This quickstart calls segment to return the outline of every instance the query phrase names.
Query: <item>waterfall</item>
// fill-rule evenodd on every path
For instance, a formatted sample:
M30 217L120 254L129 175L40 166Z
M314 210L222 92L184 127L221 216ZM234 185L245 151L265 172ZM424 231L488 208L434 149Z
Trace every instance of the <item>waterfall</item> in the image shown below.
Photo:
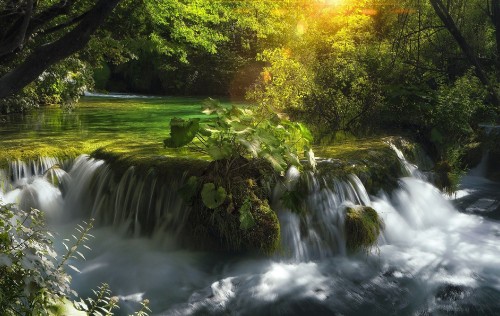
M310 172L306 173L301 177L296 168L292 167L287 173L284 182L287 190L293 190L298 181L304 181L307 188L307 193L302 214L297 214L283 206L281 202L285 190L279 183L275 188L273 196L273 208L277 210L281 226L282 240L285 256L298 261L304 261L321 258L330 257L335 254L346 254L344 231L344 211L346 206L354 204L367 205L371 204L368 194L357 176L351 175L348 179L342 180L325 177L318 177ZM327 160L320 163L332 163Z
M98 226L114 226L132 233L136 237L144 234L161 236L166 231L178 236L190 210L184 205L177 191L184 180L164 176L160 178L155 170L151 169L146 173L137 172L133 166L125 170L123 174L117 174L102 160L95 159L83 154L72 162L63 162L54 158L45 158L27 162L15 161L10 164L8 170L0 170L1 198L7 203L17 203L22 209L37 208L45 211L54 221L65 221L80 218L84 219L93 218Z
M85 252L86 262L71 262L83 272L73 274L73 287L84 297L101 282L107 282L120 299L121 311L124 315L131 313L142 297L149 298L154 315L302 315L310 313L321 315L343 314L348 315L436 315L446 314L469 315L477 314L496 315L500 314L500 242L500 224L485 217L467 214L465 209L476 201L473 183L467 194L468 202L459 212L455 204L418 174L418 170L396 152L407 173L392 192L380 192L375 196L367 193L359 178L353 175L342 178L289 169L283 182L274 188L272 206L278 212L282 236L282 251L272 258L250 255L236 255L190 250L177 246L171 247L190 211L176 192L185 180L181 177L133 167L118 171L103 161L85 155L68 162L50 159L26 163L14 162L8 169L0 170L0 198L45 210L51 220L62 222L52 226L63 237L72 234L76 219L94 217L97 223L92 233L96 237L88 242L93 251ZM345 249L344 224L345 208L353 204L373 207L384 220L385 228L375 247L369 253L348 254ZM301 202L304 213L296 213L285 206L282 195L301 186L304 197ZM497 190L483 191L492 196L480 198L500 201ZM491 182L483 182L484 188L491 187ZM326 160L318 164L328 164L333 162Z

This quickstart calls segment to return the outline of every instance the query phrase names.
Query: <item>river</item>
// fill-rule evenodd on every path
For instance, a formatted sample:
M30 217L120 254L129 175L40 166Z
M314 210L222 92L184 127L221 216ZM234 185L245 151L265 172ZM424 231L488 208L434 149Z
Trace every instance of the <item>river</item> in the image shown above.
M51 229L59 233L61 239L72 234L76 225L89 217L96 217L96 227L91 231L94 236L88 244L92 250L83 252L87 260L71 262L82 272L72 272L74 288L84 297L104 281L120 299L120 313L126 315L132 312L143 298L149 299L153 315L327 315L500 315L500 225L499 221L500 185L477 175L464 177L456 195L450 197L443 194L412 169L413 176L401 178L395 190L370 196L356 176L342 181L309 175L310 185L307 203L313 211L304 218L278 208L282 234L282 251L273 256L231 254L184 249L175 242L185 209L175 189L184 180L175 178L166 183L156 183L154 178L142 177L131 170L116 179L105 162L83 155L75 159L61 160L44 158L31 163L11 162L8 168L0 172L3 183L0 196L5 202L18 202L22 205L38 207L46 212ZM343 210L349 203L371 205L385 221L385 229L375 248L368 252L346 254L343 236ZM44 174L54 164L58 165L59 186L51 185ZM147 227L133 224L145 211L152 220L146 238L143 234ZM408 167L404 157L400 157L402 165Z

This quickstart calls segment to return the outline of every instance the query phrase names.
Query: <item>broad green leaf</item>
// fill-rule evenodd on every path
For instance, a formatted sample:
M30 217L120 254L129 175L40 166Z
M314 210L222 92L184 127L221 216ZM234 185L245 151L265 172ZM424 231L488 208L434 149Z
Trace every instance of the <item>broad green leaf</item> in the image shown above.
M297 123L298 126L302 137L309 142L311 142L313 141L313 137L311 133L307 127L305 125L301 123Z
M242 124L238 121L234 121L230 123L233 132L237 134L246 134L250 133L254 131L254 129L244 124Z
M251 212L251 201L247 198L242 205L239 210L240 216L239 215L240 225L240 229L245 230L247 230L251 228L255 225L255 220Z
M300 161L298 157L295 153L290 152L286 152L288 153L285 153L285 158L287 159L288 163L294 166L299 166L301 165Z
M203 136L210 137L212 135L212 131L209 129L205 127L201 127L199 131L199 133Z
M261 149L261 144L257 139L253 138L249 140L248 140L243 137L239 137L235 138L236 142L244 147L252 157L256 158L258 155Z
M230 110L229 113L232 117L234 117L238 118L243 115L243 110L238 107L233 105Z
M224 143L219 146L215 144L214 145L210 145L207 149L207 151L211 158L215 160L220 160L229 158L232 154L232 149L230 144L228 143Z
M281 172L286 170L287 164L284 159L281 155L274 155L268 151L264 151L261 156L270 163L274 170L278 172Z
M202 200L205 206L210 209L214 209L218 207L223 204L225 200L227 195L226 190L222 187L215 188L215 184L213 183L205 183L203 187L201 192Z
M176 148L184 146L190 143L194 138L198 132L200 128L199 119L197 118L193 119L185 120L181 118L172 118L170 122L170 137L164 140L165 146L171 148Z
M215 99L207 98L203 103L202 109L202 113L207 114L205 115L210 115L215 113L220 115L223 111L224 113L224 108L220 105L218 101L214 100Z

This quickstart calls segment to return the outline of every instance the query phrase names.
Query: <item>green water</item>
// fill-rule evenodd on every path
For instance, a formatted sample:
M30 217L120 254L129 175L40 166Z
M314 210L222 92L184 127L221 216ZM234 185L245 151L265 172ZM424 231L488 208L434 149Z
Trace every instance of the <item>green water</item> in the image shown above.
M162 141L168 134L169 120L174 117L206 117L200 110L203 99L196 98L163 97L143 98L83 97L76 108L69 112L56 108L43 108L24 115L12 115L0 117L0 159L22 159L35 158L39 156L75 156L82 153L89 153L101 147L117 152L141 155L178 155L179 152L163 149Z

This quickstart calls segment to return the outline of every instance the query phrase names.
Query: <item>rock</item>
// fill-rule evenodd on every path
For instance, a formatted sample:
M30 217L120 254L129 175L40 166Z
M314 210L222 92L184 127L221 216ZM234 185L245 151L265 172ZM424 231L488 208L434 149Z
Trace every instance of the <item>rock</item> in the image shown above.
M376 211L372 207L357 205L355 206L347 207L345 211L345 236L347 249L353 251L363 250L367 251L376 244L378 237L384 226L383 222Z

